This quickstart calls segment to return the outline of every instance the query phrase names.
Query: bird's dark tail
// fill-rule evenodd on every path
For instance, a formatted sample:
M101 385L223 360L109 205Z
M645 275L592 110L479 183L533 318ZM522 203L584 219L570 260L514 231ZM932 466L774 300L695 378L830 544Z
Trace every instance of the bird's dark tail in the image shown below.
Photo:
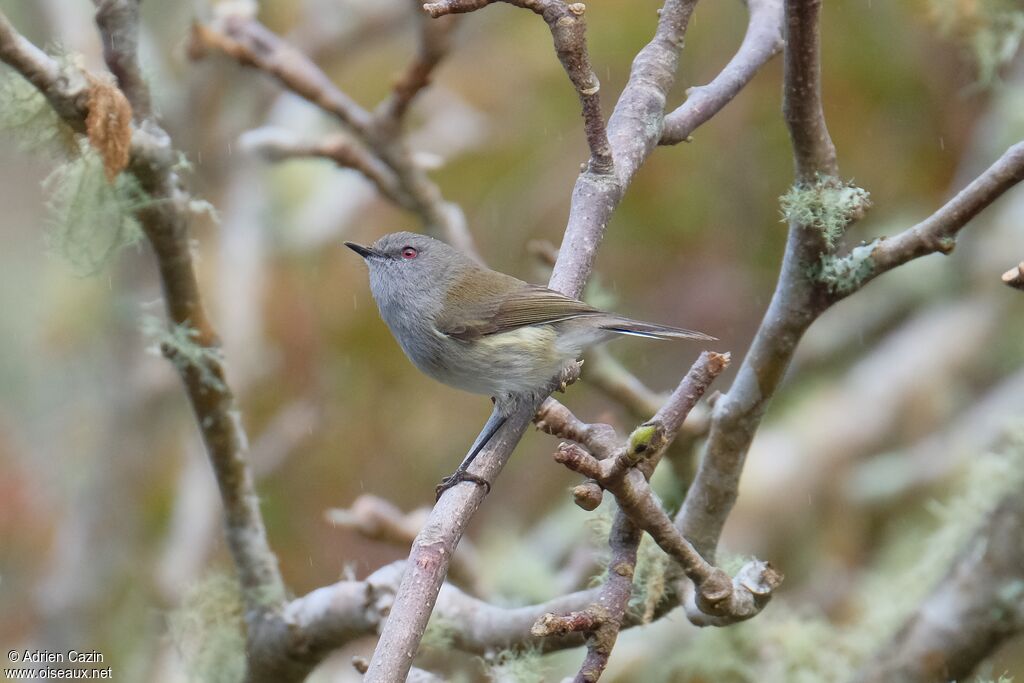
M717 338L700 332L624 318L615 318L601 328L617 333L655 339L683 339L709 341L717 341Z

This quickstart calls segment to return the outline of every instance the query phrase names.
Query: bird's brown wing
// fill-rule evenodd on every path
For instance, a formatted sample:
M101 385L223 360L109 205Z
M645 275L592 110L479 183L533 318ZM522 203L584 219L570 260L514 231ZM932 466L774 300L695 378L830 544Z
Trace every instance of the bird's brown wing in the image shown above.
M544 287L525 283L510 277L492 287L475 287L477 293L484 289L487 295L483 297L474 297L480 303L469 308L468 315L463 315L460 321L441 319L438 323L438 330L451 337L466 341L489 335L502 333L526 326L553 323L583 316L602 314L598 310L584 303Z

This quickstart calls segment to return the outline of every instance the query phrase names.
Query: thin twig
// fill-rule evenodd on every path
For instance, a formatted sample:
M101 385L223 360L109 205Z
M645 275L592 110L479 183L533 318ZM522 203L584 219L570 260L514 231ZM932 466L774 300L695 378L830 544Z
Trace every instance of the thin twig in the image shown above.
M615 163L613 176L584 171L578 178L572 193L568 220L554 271L549 284L551 288L573 297L579 297L592 270L595 257L606 227L633 177L660 139L667 94L674 82L684 35L697 0L667 0L661 10L654 37L634 58L629 78L608 121L608 137Z
M611 426L604 424L592 424L584 423L556 399L548 397L541 405L534 417L534 423L537 428L549 434L578 443L584 446L599 459L611 459L620 447L622 442Z
M416 96L429 85L432 74L437 66L447 55L451 49L452 37L456 24L456 17L447 17L436 20L429 18L419 9L420 3L414 0L416 8L416 20L418 24L418 40L417 53L409 65L394 83L391 94L376 108L375 115L378 125L390 131L397 131L405 115Z
M1016 266L1003 273L1001 277L1001 281L1012 288L1024 290L1024 260Z
M785 0L785 29L784 90L783 109L792 142L797 182L812 183L819 175L838 176L835 148L828 133L822 109L820 67L820 29L818 20L822 0Z
M687 577L695 585L694 609L687 609L687 616L698 625L724 625L747 619L759 613L770 598L773 590L781 583L782 576L766 563L755 561L756 567L744 569L744 579L736 581L726 573L703 558L690 542L684 538L656 498L640 469L601 467L609 461L599 461L578 446L563 443L555 455L556 461L575 471L593 479L614 495L621 511L638 528L650 534L657 544L678 563Z
M577 446L563 443L554 457L557 461L590 478L615 495L619 508L637 528L647 532L663 550L677 561L685 574L695 584L697 613L689 615L697 623L722 625L754 616L767 603L772 591L781 581L781 576L765 563L757 563L760 570L754 581L750 581L753 570L745 571L745 582L734 582L727 574L704 559L680 533L655 497L647 481L661 455L674 439L686 415L714 379L728 365L728 356L704 352L659 412L636 431L625 448L620 448L614 456L599 459ZM549 428L564 437L579 431L575 426L580 421L564 408L559 411L550 410L546 418ZM588 432L596 431L594 426L588 426Z
M369 137L372 126L372 115L333 84L319 68L301 52L287 43L256 20L241 14L225 14L213 25L193 24L188 56L194 59L202 58L211 50L219 51L233 58L242 64L266 73L280 82L283 86L332 115L347 129L361 138Z
M556 53L580 99L584 121L584 130L591 154L589 169L596 174L609 174L613 172L613 158L599 97L600 83L591 65L587 47L585 15L586 7L583 3L567 3L562 0L443 0L422 6L433 19L452 14L472 12L499 1L532 11L542 17L550 29Z
M550 634L566 630L581 631L587 634L588 652L575 680L583 682L596 681L601 676L625 618L642 530L647 531L664 551L676 559L695 588L686 594L685 605L688 618L697 625L725 625L750 618L762 610L783 577L765 562L752 561L733 578L704 560L675 527L647 483L664 452L670 446L687 415L716 376L728 365L728 355L704 352L655 416L635 431L624 447L614 445L614 433L609 426L587 425L551 398L546 401L539 416L542 429L556 435L595 447L604 455L597 458L576 445L563 443L555 454L556 461L586 476L615 495L619 508L609 541L612 556L606 578L594 603L584 610L565 615L549 614L533 628L536 634Z
M920 223L890 238L883 238L875 243L865 266L870 270L860 282L861 286L878 275L918 257L938 252L948 253L953 250L958 232L973 218L1011 188L1024 179L1024 142L1018 142L1007 150L1000 158L937 211Z
M631 519L620 511L613 521L608 542L610 554L606 575L595 601L589 609L597 612L603 617L598 626L588 634L586 654L573 683L595 683L605 670L622 625L625 620L632 591L638 551L643 532L635 525Z
M0 11L0 60L8 64L40 91L58 115L77 132L85 133L85 120L87 116L90 89L84 74L76 69L66 69L16 31L4 14Z
M342 134L326 136L317 141L300 141L287 130L265 127L247 131L239 139L241 147L271 161L279 161L298 158L318 158L329 159L339 166L355 170L361 174L375 186L382 196L398 205L411 210L415 209L415 204L403 190L394 172L361 144Z
M279 605L285 596L276 557L268 545L247 455L248 441L224 373L217 335L205 311L194 267L188 230L190 196L182 189L182 183L175 170L179 162L169 137L154 122L149 122L145 134L140 128L133 133L129 170L153 201L137 211L137 216L157 258L166 307L171 325L184 326L192 331L194 343L203 349L203 369L192 363L178 363L218 482L224 504L229 546L232 552L249 608L256 611ZM137 72L137 15L127 14L108 24L100 23L105 43L110 45L111 60L122 65L126 72ZM136 94L140 101L149 101L141 92ZM134 85L144 89L141 79ZM108 28L116 33L105 34Z
M402 680L410 667L448 569L452 556L472 517L483 501L486 492L483 487L459 485L448 489L435 504L426 522L414 541L400 586L394 598L394 604L383 629L366 676L367 681L387 681ZM507 462L538 406L540 400L512 414L504 426L477 457L473 472L487 481L494 481ZM556 385L552 382L547 391L553 391Z
M330 114L367 149L371 151L393 174L401 191L399 205L415 213L428 231L443 236L448 242L474 257L479 258L459 207L445 200L437 186L417 163L403 138L377 125L377 119L336 86L312 60L248 15L227 13L211 25L194 24L189 52L193 59L201 58L211 51L223 52L245 66L249 66L273 77L285 87Z
M151 96L137 60L138 42L139 6L141 0L93 0L96 10L96 21L103 39L103 51L106 64L116 78L119 87L130 102L135 120L140 122L152 116ZM130 41L130 44L123 44L119 41Z
M587 635L587 653L575 679L577 683L590 683L598 680L606 667L612 650L625 620L630 597L642 532L636 521L620 508L616 515L609 537L610 557L605 579L593 604L587 609L598 614L603 618ZM650 423L655 426L654 432L649 430L642 442L648 447L655 446L637 472L645 482L652 474L665 444L671 440L685 416L687 406L692 407L703 390L726 364L716 362L717 372L708 365L712 358L703 353L672 396L676 405L669 409L667 402ZM706 380L702 388L695 388L691 379L697 375Z
M686 102L666 116L660 144L671 145L687 141L694 130L712 117L734 98L762 67L783 49L784 42L782 34L783 18L783 0L746 0L749 17L747 31L739 48L731 60L709 84L688 89Z

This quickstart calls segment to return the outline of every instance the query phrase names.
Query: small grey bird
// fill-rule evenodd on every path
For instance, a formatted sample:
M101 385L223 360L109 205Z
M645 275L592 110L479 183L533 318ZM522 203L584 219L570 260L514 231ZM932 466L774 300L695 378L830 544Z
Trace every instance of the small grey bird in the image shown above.
M437 494L464 480L490 487L489 482L466 471L474 459L522 400L532 400L557 376L566 371L586 349L622 334L657 339L688 339L712 341L716 338L699 332L639 321L606 312L554 291L484 267L444 242L420 234L401 232L384 235L369 247L346 242L368 264L371 291L383 319L415 367L437 380L463 390L493 396L495 410L459 468L439 485Z

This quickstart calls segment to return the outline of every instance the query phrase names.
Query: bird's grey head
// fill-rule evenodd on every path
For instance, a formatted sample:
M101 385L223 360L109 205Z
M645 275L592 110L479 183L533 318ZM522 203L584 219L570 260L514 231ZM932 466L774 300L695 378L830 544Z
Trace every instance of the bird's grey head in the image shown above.
M409 232L397 232L384 235L369 247L349 242L344 244L363 257L369 269L371 290L384 318L388 321L400 311L417 311L426 312L434 310L460 272L474 263L466 256L443 242L427 236Z

